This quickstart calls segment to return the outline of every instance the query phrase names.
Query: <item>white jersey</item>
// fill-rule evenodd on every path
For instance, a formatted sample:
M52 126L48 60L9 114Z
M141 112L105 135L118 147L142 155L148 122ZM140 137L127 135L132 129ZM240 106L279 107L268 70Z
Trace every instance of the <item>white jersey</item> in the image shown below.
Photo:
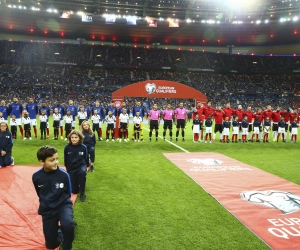
M108 124L114 124L116 120L116 119L114 115L110 116L108 114L105 118L105 120L107 123Z
M121 113L119 116L120 123L128 123L129 117L127 113L125 114Z
M66 115L65 117L64 115L64 120L66 124L72 124L73 120L73 116L69 115L71 116Z
M77 115L80 120L86 119L87 117L87 116L86 112L78 112L78 114Z
M62 115L53 113L53 120L56 121L60 121L61 117L61 116Z
M40 122L47 122L48 118L47 115L41 115L39 116Z
M142 118L139 116L140 117L135 116L133 119L133 123L135 124L139 124L138 125L142 122Z
M99 124L100 120L100 116L98 115L93 115L91 118L93 124Z
M22 118L22 122L24 125L27 124L31 124L31 120L28 116L27 118L23 117Z
M17 126L17 121L16 120L12 120L11 118L10 122L10 126Z

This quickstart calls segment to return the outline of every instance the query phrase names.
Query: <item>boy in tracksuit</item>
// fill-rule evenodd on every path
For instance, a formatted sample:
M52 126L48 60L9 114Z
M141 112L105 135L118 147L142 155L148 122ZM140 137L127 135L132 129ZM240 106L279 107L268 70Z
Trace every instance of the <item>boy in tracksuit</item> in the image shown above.
M11 158L12 152L13 143L12 138L12 134L9 132L8 125L6 122L0 122L0 168L12 165L14 165L14 160L12 156Z
M32 175L32 179L36 192L39 198L40 206L39 204L38 214L42 215L44 238L45 236L45 244L48 249L54 249L60 246L60 245L63 240L62 247L63 250L71 250L74 237L75 222L73 220L73 210L71 198L71 185L70 178L67 172L58 167L58 156L57 149L51 146L42 146L37 153L37 158L43 167Z
M85 189L86 181L86 176L87 168L89 165L89 161L87 147L83 144L84 136L80 131L76 130L72 130L68 137L69 143L65 146L64 151L64 161L66 169L70 177L72 185L72 193L76 194L80 192L80 199L82 202L86 201Z

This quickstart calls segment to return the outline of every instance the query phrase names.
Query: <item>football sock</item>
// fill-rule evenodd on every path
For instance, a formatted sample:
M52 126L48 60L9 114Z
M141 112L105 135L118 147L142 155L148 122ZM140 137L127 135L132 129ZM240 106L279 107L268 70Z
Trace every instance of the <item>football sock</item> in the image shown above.
M185 131L183 129L181 132L183 139L185 135Z
M63 127L60 127L60 133L62 137L63 135Z
M166 131L163 131L163 136L165 139L166 133Z
M47 128L47 136L49 136L49 128Z
M34 133L36 137L37 135L37 131L36 126L33 126L34 130Z
M172 131L170 131L169 134L170 137L172 137Z
M158 131L156 131L155 133L156 139L158 136Z
M22 135L23 138L24 136L24 131L22 127L23 126L19 126L21 135Z
M179 132L177 129L176 134L176 138L178 138Z

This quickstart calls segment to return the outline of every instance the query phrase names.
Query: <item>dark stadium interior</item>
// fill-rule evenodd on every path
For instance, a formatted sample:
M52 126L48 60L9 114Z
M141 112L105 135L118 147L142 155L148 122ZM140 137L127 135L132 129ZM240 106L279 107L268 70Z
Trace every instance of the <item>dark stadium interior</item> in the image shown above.
M82 38L88 40L124 43L143 43L151 45L155 43L169 45L173 44L184 45L207 45L222 46L233 45L237 46L254 45L270 45L299 43L299 29L298 19L300 2L296 0L266 0L262 1L230 0L200 0L196 1L190 0L98 0L91 1L58 0L41 0L35 1L3 0L0 6L0 32L8 34L20 34L28 36L52 37L70 39ZM106 24L104 14L110 14L121 15L115 19L115 24ZM92 16L92 22L81 22L81 16L77 12L83 12ZM126 25L126 16L137 16L136 25ZM170 28L167 18L178 19L179 27ZM147 27L147 17L157 20L157 27ZM59 18L59 12L67 11L71 13L68 19Z

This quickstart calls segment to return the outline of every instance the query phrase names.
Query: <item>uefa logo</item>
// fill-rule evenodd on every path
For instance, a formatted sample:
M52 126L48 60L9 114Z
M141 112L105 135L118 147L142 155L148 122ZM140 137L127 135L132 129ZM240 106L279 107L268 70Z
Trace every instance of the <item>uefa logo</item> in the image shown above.
M201 158L203 159L197 158L192 158L187 160L187 162L193 163L196 164L200 164L208 166L217 165L224 163L221 160L212 158Z
M119 101L115 101L115 106L116 108L120 108L121 106L121 102Z
M151 94L155 92L156 88L156 84L155 83L149 84L151 83L147 83L145 86L145 88L148 94Z

